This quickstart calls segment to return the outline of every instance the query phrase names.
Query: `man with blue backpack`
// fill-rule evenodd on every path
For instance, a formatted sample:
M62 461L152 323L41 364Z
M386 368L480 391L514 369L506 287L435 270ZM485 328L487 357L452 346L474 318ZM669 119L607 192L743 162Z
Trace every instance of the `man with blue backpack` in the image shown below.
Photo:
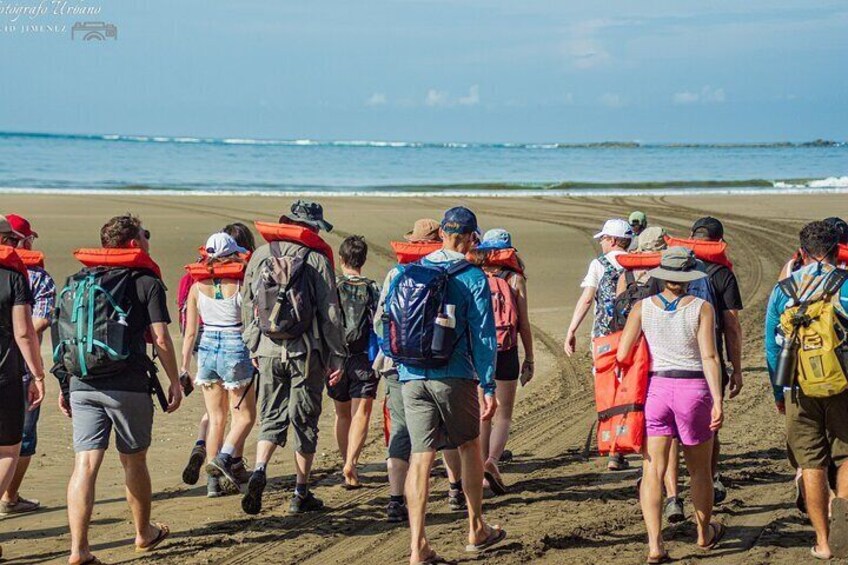
M480 420L491 419L497 408L494 378L497 342L488 281L483 271L467 262L465 255L476 244L479 233L476 216L468 208L456 207L447 211L440 225L443 247L415 263L399 266L388 291L382 321L382 346L385 354L397 364L405 411L413 451L406 483L406 492L411 533L411 563L438 562L438 555L430 546L424 530L431 468L438 450L457 448L460 454L470 526L466 552L479 553L501 542L507 535L502 528L487 525L482 516L482 496L483 464L479 440ZM477 395L478 383L485 393L482 408Z

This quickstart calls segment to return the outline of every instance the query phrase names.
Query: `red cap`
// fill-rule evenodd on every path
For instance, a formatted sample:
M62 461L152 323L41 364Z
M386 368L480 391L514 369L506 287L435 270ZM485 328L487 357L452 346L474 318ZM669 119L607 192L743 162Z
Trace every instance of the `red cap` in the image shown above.
M21 216L14 214L10 214L5 216L13 231L25 238L32 237L37 238L38 234L31 228L29 221Z

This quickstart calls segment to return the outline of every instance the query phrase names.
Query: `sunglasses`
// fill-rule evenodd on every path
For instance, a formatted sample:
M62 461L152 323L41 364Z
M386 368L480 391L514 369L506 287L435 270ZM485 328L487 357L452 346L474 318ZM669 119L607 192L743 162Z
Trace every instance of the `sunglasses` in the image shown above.
M141 233L147 241L151 239L151 233L149 230L145 229L144 228L141 232Z

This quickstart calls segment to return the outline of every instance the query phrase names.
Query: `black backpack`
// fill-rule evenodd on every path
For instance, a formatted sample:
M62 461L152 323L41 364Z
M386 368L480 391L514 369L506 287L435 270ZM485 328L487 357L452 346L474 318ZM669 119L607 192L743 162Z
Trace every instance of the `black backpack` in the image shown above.
M611 328L613 332L622 331L626 324L627 318L635 304L639 301L654 295L660 291L653 279L649 279L646 283L640 283L636 280L632 271L625 271L624 274L627 285L624 291L615 297L614 301Z
M131 306L131 293L135 291L135 275L138 271L128 268L94 267L83 269L67 279L65 286L58 296L51 332L54 346L54 362L61 364L68 373L80 379L90 379L115 375L126 369L131 350L128 322Z
M363 277L349 277L341 276L336 279L347 347L350 354L358 354L368 351L373 323L373 319L379 299L379 289L374 281Z
M253 283L253 289L259 328L265 336L277 340L288 340L298 338L309 330L313 323L316 312L314 293L306 272L308 268L307 259L311 252L310 248L303 246L293 255L282 255L279 242L270 242L271 255L259 268L259 272Z

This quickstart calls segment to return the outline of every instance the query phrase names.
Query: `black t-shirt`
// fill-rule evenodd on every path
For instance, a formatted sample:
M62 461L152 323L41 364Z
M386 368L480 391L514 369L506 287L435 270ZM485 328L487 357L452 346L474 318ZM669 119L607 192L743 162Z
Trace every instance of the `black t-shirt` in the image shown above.
M130 304L127 321L131 354L128 360L129 367L119 375L86 380L84 381L72 377L70 391L89 390L139 392L149 392L149 388L146 335L151 324L161 322L169 324L171 321L167 307L166 289L161 280L146 272L140 271L135 275L135 292L129 292Z
M716 345L719 358L722 362L722 370L726 369L724 362L724 329L723 316L724 312L732 310L743 310L743 305L737 278L731 269L726 266L707 262L706 270L715 293L716 303L717 330L716 335Z
M20 272L0 267L0 380L15 379L22 379L26 371L25 363L15 340L12 318L12 311L14 306L25 305L33 305L33 299L27 278Z

